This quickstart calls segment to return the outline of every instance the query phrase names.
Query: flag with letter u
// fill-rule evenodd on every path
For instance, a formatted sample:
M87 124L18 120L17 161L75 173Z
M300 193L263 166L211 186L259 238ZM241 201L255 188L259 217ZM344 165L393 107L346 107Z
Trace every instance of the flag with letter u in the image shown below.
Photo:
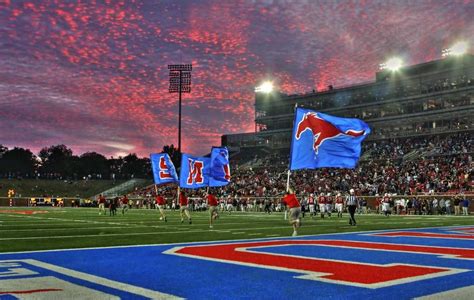
M213 187L224 186L229 183L231 178L230 173L229 155L227 147L213 147L211 151L211 165L210 167L211 175L209 183L209 186Z
M312 169L325 167L348 168L354 168L359 160L361 152L361 144L371 131L368 125L361 120L353 118L341 118L302 108L297 108L295 115L292 137L290 160L290 170L305 169Z
M161 153L157 154L151 154L150 157L155 184L178 183L178 176L175 168L172 161L167 153Z
M202 157L192 156L188 154L183 153L181 161L180 178L179 184L181 188L198 188L205 187L209 185L210 170L210 158L206 157Z

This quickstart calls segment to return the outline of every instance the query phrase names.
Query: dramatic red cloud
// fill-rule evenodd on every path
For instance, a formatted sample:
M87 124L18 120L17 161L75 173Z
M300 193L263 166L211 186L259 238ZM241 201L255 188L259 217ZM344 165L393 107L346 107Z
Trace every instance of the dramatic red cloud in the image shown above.
M177 126L178 96L168 93L168 63L193 63L192 93L183 95L183 151L198 154L208 153L211 145L219 145L221 134L253 131L254 86L264 79L272 78L285 93L301 93L365 81L373 79L378 64L391 54L402 55L409 64L439 58L441 49L460 38L472 38L474 6L472 1L417 1L412 3L380 1L349 2L283 1L111 1L0 1L0 145L27 147L37 152L41 147L62 143L72 147L77 154L88 151L95 151L114 156L132 152L145 156L171 143L177 144Z

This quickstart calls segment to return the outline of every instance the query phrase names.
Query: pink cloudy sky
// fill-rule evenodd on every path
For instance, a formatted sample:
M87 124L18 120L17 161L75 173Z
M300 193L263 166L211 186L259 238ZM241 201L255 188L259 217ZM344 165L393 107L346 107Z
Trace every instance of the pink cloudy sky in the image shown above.
M330 84L336 86L372 80L379 63L392 54L400 55L410 64L438 58L442 49L458 39L472 37L474 30L474 2L469 0L365 1L256 0L240 1L175 1L106 0L100 1L30 1L0 0L0 143L9 147L18 146L30 148L36 153L41 147L64 143L73 149L75 154L91 151L117 156L131 152L143 156L161 149L166 144L177 143L177 95L168 93L168 63L194 63L192 93L185 96L183 103L183 151L198 154L208 153L210 145L219 145L221 134L253 131L254 85L266 78L273 78L285 93L300 93L323 88Z

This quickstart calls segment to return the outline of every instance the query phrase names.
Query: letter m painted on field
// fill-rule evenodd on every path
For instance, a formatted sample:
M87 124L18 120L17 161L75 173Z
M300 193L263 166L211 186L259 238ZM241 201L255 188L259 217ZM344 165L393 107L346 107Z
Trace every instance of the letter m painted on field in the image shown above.
M187 181L187 184L192 185L193 183L198 184L202 184L204 181L203 175L202 171L204 167L204 162L202 161L190 159L188 158L189 169L189 173Z

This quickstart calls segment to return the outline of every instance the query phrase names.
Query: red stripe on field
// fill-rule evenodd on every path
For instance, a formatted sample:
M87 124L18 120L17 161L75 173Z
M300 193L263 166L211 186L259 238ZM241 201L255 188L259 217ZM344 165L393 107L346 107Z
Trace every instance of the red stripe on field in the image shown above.
M451 230L454 231L462 231L462 233L469 234L474 234L474 228L472 227L467 227L463 228L455 228Z
M0 290L0 295L3 294L29 294L45 292L60 291L62 291L62 289L36 289L38 290L33 290L15 291L11 291L1 292Z
M382 236L401 237L399 236L414 237L418 237L437 238L460 239L474 239L474 235L470 235L448 234L429 233L423 232L408 232L401 231L397 232L388 232L371 234L371 235Z
M449 271L449 269L441 268L406 265L378 265L310 258L296 257L280 254L276 254L249 252L245 249L237 249L241 248L268 247L274 246L293 245L318 245L319 241L297 241L289 240L287 241L271 241L252 243L222 244L218 245L188 246L175 251L176 253L211 259L222 260L235 263L245 263L254 264L264 268L267 267L274 267L288 269L288 271L301 271L305 273L309 272L322 273L319 277L330 280L339 281L355 284L362 284L366 285L375 284L382 284L391 281L400 280L412 277L424 276Z
M319 245L338 246L355 248L362 249L384 250L393 251L411 252L420 253L436 254L445 255L450 255L461 258L474 259L474 249L453 248L439 247L435 247L412 245L388 244L384 243L362 242L349 241L335 240L321 240L317 242Z

